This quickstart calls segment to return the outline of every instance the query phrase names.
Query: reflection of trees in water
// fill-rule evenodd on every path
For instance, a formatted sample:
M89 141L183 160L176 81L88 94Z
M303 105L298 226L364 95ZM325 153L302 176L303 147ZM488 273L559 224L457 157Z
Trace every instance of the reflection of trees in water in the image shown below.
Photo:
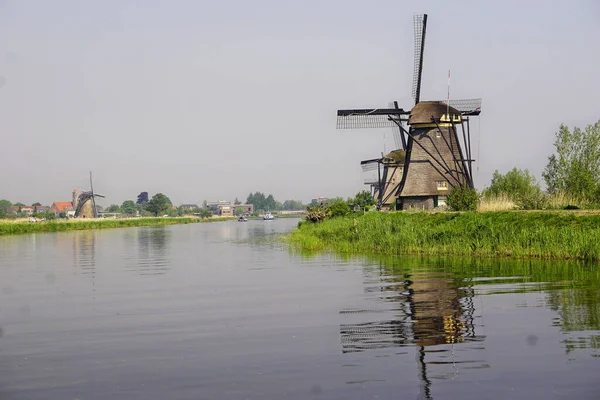
M169 252L172 232L166 227L150 227L148 228L141 228L137 230L137 240L138 256L133 265L128 265L128 269L137 271L138 275L155 275L164 274L170 270L170 259Z
M96 232L92 230L86 230L73 233L73 262L75 266L81 270L82 274L90 275L95 278L95 258Z
M567 353L584 348L600 349L600 335L595 335L583 332L590 331L600 331L600 288L597 281L588 281L586 287L556 289L550 292L548 296L548 302L552 309L556 310L559 315L560 319L556 325L560 325L561 330L568 336L563 341Z

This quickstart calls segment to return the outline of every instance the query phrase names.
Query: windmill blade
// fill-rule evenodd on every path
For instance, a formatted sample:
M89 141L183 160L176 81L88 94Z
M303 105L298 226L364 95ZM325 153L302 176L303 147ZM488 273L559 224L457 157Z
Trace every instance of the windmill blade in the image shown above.
M93 189L92 176L92 171L90 171L90 181L91 197L93 209L93 217L96 218L98 217L97 212L94 193Z
M482 98L476 99L466 99L450 100L448 103L448 100L443 100L442 102L459 111L462 115L471 116L478 116L481 112L481 108Z
M381 160L382 159L378 159L376 160L369 160L361 162L361 168L363 172L367 172L376 171Z
M402 141L400 135L401 133L398 127L392 127L392 132L394 140L395 145L397 149L402 147ZM392 102L388 103L388 108L397 108L397 102L393 101L395 102Z
M378 128L383 128L396 127L395 123L389 120L390 117L399 118L403 115L407 115L411 112L398 108L384 108L380 109L355 109L337 110L337 120L336 129L355 129Z
M426 34L427 14L414 16L413 22L414 22L415 43L414 54L414 70L413 79L412 96L415 100L416 105L420 100L421 81L423 65L423 58Z

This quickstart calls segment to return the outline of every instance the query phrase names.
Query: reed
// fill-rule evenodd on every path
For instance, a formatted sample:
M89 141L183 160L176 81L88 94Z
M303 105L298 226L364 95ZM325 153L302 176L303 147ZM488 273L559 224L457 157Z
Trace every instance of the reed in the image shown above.
M502 194L498 195L492 195L486 196L482 198L478 205L478 212L503 211L518 209L518 205L506 194Z
M176 218L138 218L116 219L87 219L65 220L56 220L31 223L26 221L0 221L0 235L13 234L21 234L39 232L54 232L75 230L96 229L116 228L142 226L157 226L177 224L187 224L211 220L204 220L194 217L180 217Z
M364 215L330 219L318 224L302 223L286 239L292 247L305 252L330 250L341 253L383 254L388 255L414 254L555 259L600 261L600 214L581 214L569 212L506 212L470 213L368 213Z

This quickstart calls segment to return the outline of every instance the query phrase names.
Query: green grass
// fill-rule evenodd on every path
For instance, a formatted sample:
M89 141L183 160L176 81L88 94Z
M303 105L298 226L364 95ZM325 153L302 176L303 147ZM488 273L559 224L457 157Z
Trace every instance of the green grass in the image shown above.
M554 259L570 259L592 261L600 261L600 215L591 215L562 212L499 212L477 213L368 213L364 215L330 219L318 224L301 223L298 229L290 234L287 239L291 246L303 252L322 251L330 250L339 253L382 254L391 255L411 254L479 256Z
M22 234L38 232L54 232L76 230L116 228L142 226L160 226L165 225L194 223L203 221L207 222L211 220L204 220L194 217L180 217L176 218L139 218L117 219L98 219L58 220L33 223L22 221L11 222L7 221L0 221L0 235L13 234Z

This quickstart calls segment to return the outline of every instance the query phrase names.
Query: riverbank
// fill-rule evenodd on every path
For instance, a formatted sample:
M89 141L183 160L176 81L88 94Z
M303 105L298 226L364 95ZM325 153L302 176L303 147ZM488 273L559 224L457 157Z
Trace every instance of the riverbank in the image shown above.
M353 253L395 255L410 254L446 255L554 259L600 261L600 215L565 212L497 212L475 213L432 213L428 212L410 213L403 212L383 213L372 212L364 215L335 218L316 224L304 222L286 238L292 247L306 252L331 251L339 253Z
M16 221L0 221L0 235L21 234L43 232L53 232L77 230L114 228L145 226L157 226L217 221L225 220L224 218L210 219L203 219L196 217L170 217L158 218L146 217L144 218L104 219L103 218L95 219L53 220L33 223L26 220Z

